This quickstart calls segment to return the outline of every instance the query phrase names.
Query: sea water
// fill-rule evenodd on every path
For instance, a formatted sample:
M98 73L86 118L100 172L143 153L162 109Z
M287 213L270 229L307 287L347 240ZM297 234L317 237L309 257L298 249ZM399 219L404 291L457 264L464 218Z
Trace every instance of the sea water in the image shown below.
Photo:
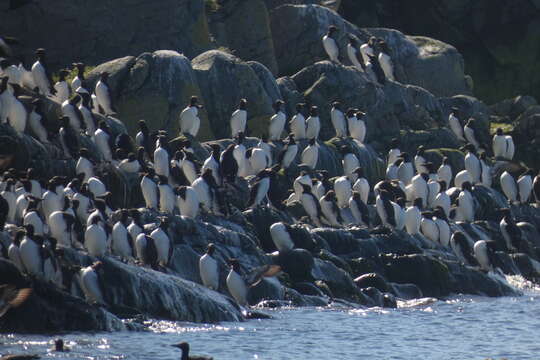
M339 307L309 308L284 308L273 310L263 310L274 318L267 320L252 320L240 323L199 324L163 321L148 321L149 332L73 333L58 335L0 335L0 353L26 353L37 354L45 358L72 359L180 359L180 350L170 345L184 340L190 343L192 354L202 354L225 360L260 359L440 359L540 359L540 289L518 277L508 278L510 283L523 291L523 296L494 298L475 296L456 296L445 300L425 299L399 303L398 309L351 309ZM54 338L61 336L72 350L68 353L56 353L48 351Z

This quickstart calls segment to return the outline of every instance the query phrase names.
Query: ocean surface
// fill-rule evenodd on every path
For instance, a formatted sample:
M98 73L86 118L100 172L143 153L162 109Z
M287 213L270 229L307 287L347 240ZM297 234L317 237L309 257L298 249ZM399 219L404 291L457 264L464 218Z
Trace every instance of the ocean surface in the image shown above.
M55 336L29 335L0 335L0 353L27 353L38 354L44 358L77 359L180 359L180 350L169 345L185 340L191 344L192 354L212 355L216 359L232 360L255 359L427 359L540 359L540 289L518 277L506 278L514 286L523 290L523 296L495 298L472 296L456 296L446 300L427 299L400 303L399 309L388 309L302 308L263 310L274 317L270 320L252 320L241 323L201 324L161 321L150 322L150 331L142 332L94 333L73 333L60 335L71 348L70 353L55 353L48 351Z

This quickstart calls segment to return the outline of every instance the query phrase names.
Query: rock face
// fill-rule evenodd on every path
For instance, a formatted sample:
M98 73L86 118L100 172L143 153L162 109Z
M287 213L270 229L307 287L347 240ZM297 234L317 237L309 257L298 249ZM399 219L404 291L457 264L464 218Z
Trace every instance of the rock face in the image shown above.
M265 65L272 73L277 74L278 70L273 47L272 34L270 30L268 10L263 0L235 0L222 2L216 11L209 13L209 23L210 29L218 45L234 50L234 55L246 61L251 60L259 62Z
M179 132L179 114L189 102L191 96L201 96L197 79L190 62L186 57L174 51L159 50L153 53L144 53L137 57L129 57L113 60L103 64L91 71L88 77L87 86L91 89L103 71L110 72L110 79L109 83L117 106L118 114L132 135L136 134L138 127L137 122L141 119L145 119L151 130L166 129L174 136ZM201 121L201 130L198 137L206 140L214 137L210 124L204 108L199 114Z
M495 2L487 0L473 2L442 2L434 0L426 0L421 2L423 16L418 16L417 7L404 2L385 0L374 3L363 3L353 0L344 0L339 11L344 18L360 26L383 27L395 28L409 34L416 34L428 36L453 44L462 53L467 65L467 71L475 81L475 95L489 102L493 102L525 93L539 98L540 94L539 48L540 44L536 41L540 7L536 0L502 0Z
M27 58L33 58L34 49L42 47L48 49L50 66L57 69L82 59L87 63L92 65L128 54L136 54L161 49L172 49L193 57L202 52L211 48L210 38L205 13L204 0L168 0L159 3L136 0L122 0L113 2L101 0L91 2L62 0L51 6L47 1L39 0L31 2L15 10L7 11L8 2L0 6L0 32L20 38L22 46L17 49Z
M271 10L271 24L277 60L281 74L289 75L315 62L327 59L321 40L329 25L335 25L338 29L338 42L340 50L340 61L347 65L351 65L346 54L347 37L349 33L353 34L363 42L367 41L369 37L374 36L384 39L390 47L395 68L396 79L405 84L419 85L438 96L449 96L459 94L472 94L465 80L463 59L456 49L449 45L436 40L418 37L409 38L398 31L387 29L359 29L327 8L315 5L284 5Z
M230 54L221 51L213 50L197 56L192 62L202 94L210 122L216 138L226 138L231 136L229 120L232 113L237 107L240 99L244 98L248 99L248 134L259 136L267 131L269 118L274 114L272 106L279 93L273 77L264 66L253 66Z

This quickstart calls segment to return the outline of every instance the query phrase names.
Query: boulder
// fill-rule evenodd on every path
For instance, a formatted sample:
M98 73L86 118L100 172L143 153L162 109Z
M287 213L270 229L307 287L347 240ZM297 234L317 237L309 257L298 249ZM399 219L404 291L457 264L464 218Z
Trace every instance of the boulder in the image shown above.
M422 16L418 16L418 8L402 1L384 0L368 3L351 0L343 0L340 12L344 18L360 26L373 26L395 28L410 34L422 34L451 44L460 50L465 60L467 71L475 80L475 95L491 103L520 94L530 94L538 98L540 96L539 45L537 38L537 30L540 23L538 18L539 6L537 0L500 0L494 8L492 1L469 2L463 1L442 2L435 0L422 1Z
M269 88L269 82L275 82L270 74L259 67L251 65L230 54L221 51L213 50L202 54L191 61L197 77L212 129L216 138L231 138L229 119L232 113L237 107L240 100L245 97L248 101L247 110L248 114L247 131L250 135L259 136L266 132L268 128L268 121L274 113L272 105L280 93L273 87ZM271 89L271 93L267 93L267 89ZM262 82L259 77L264 78Z
M367 113L365 121L367 130L366 141L368 142L385 137L390 138L398 135L401 128L428 129L443 121L442 110L436 98L428 92L416 86L404 85L394 82L388 82L384 87L371 83L364 74L352 67L346 67L334 64L328 61L323 61L306 67L290 78L295 82L297 91L303 94L306 102L318 106L321 120L321 129L320 138L325 139L331 138L335 133L330 120L331 102L340 101L344 110L351 107L359 109Z
M172 137L176 136L179 131L179 114L189 102L191 96L198 96L203 104L204 103L195 73L192 68L190 62L185 56L174 51L160 50L153 53L144 53L136 57L129 57L118 59L102 64L91 71L88 77L87 83L91 89L103 71L110 72L110 79L109 84L112 90L119 117L126 126L130 134L134 136L138 130L138 120L145 119L151 130L167 129ZM208 140L214 137L205 109L203 108L199 113L201 124L198 138L202 140Z
M112 2L104 0L89 2L81 1L61 0L52 7L44 0L37 0L17 9L0 13L0 30L20 39L22 45L17 47L17 51L27 59L34 58L34 50L38 48L46 48L48 52L48 60L51 67L57 69L81 60L90 65L96 65L104 61L129 54L135 54L162 49L170 49L182 52L191 58L212 47L206 19L204 0L167 0L163 2L143 2L136 0L121 0ZM36 31L36 29L46 29L46 31Z
M231 49L236 56L246 61L251 60L259 62L265 65L272 73L277 74L278 70L273 47L272 34L270 29L268 12L264 0L235 0L222 2L215 11L209 13L209 26L215 40L219 46L225 47Z
M472 94L465 77L463 59L457 50L452 46L436 40L422 37L407 37L399 31L380 28L372 28L360 29L342 18L336 13L327 8L316 5L283 5L271 10L271 25L274 38L274 46L281 75L289 75L315 62L328 58L323 48L321 40L330 24L338 28L337 40L340 51L340 61L346 65L351 65L346 55L347 37L349 33L353 34L362 42L366 42L372 35L384 39L390 47L397 81L406 84L419 85L437 96L450 96L460 94Z

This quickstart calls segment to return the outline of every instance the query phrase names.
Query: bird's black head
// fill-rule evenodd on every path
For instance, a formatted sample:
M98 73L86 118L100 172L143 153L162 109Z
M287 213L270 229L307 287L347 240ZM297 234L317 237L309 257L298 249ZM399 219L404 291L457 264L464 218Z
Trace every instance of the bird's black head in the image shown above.
M209 255L213 255L215 251L215 244L213 243L209 243L207 247L207 249L206 253Z

